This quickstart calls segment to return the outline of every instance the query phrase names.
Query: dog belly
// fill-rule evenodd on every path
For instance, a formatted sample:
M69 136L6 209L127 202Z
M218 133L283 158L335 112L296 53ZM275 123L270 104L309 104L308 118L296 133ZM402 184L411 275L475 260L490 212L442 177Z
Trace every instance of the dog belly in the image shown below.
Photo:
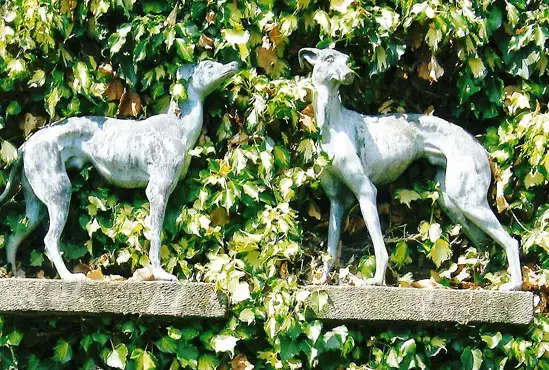
M397 161L378 162L373 166L369 165L370 179L374 184L385 184L390 183L394 181L408 168L415 158L409 160L401 161L395 162Z
M379 184L383 184L391 182L397 179L421 153L421 147L418 132L414 125L410 124L405 119L399 118L387 117L371 124L362 126L357 130L355 138L358 150L358 154L364 167L367 171L372 182Z
M84 145L83 149L98 172L109 182L120 187L129 188L137 188L146 186L149 180L147 154L147 147L139 138L134 136L132 140L124 140L130 137L122 135L115 140L110 140L97 136Z
M138 168L133 168L122 165L113 165L111 161L108 166L101 162L93 161L93 165L104 178L110 183L119 187L126 188L139 188L146 187L149 181L149 174Z

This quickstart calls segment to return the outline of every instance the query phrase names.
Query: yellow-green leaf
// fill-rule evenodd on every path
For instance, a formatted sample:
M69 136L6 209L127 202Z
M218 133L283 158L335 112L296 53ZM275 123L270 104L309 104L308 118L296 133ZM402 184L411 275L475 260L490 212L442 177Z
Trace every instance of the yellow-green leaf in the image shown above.
M473 58L469 59L468 64L475 78L479 78L484 76L486 72L486 69L483 62L480 58Z
M17 150L17 148L7 141L3 141L1 147L0 152L0 156L4 162L9 164L10 163L17 159L18 155Z
M72 349L70 343L65 340L61 339L59 339L54 349L54 354L53 358L54 360L63 364L68 363L72 358Z
M417 200L421 198L420 194L413 190L404 189L400 189L396 191L395 196L401 203L406 204L410 209L410 202Z
M442 239L439 239L434 243L428 255L438 268L444 262L448 260L452 255L452 251L448 242Z
M127 360L128 350L125 344L121 343L116 346L109 354L106 361L107 365L116 368L121 369L125 369Z
M343 14L347 13L348 7L352 4L354 0L331 0L330 3L330 9L333 9Z
M247 43L250 37L250 33L246 30L229 29L225 29L221 31L224 38L227 43L235 45L242 45Z

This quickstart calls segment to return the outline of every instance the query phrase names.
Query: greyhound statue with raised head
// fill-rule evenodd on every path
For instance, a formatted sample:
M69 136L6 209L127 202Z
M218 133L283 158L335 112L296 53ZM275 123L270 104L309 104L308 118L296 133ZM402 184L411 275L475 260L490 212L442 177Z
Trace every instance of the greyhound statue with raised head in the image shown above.
M328 242L328 251L331 256L331 262L325 264L325 274L327 274L335 260L339 241L343 214L354 202L353 196L357 198L374 246L376 261L375 277L367 280L367 284L384 285L388 256L381 230L376 204L376 185L392 182L415 160L422 157L439 168L436 178L440 186L439 204L453 222L461 224L466 235L476 244L487 234L506 250L511 280L500 288L505 291L521 289L522 281L518 242L505 231L488 205L487 194L491 179L491 172L486 151L472 136L458 126L436 117L417 114L393 114L377 116L367 116L344 108L340 100L338 89L341 84L351 84L354 74L347 64L349 56L337 51L328 49L302 48L299 53L299 59L302 66L306 63L313 67L312 80L315 90L313 105L317 124L321 130L323 150L333 157L332 165L322 174L321 183L330 201L330 212Z
M196 65L184 65L177 70L177 79L188 80L187 99L179 105L179 114L171 113L161 114L139 121L100 117L76 117L65 119L35 133L18 150L19 156L10 173L8 184L0 198L0 202L8 198L20 174L26 205L27 222L24 228L10 236L7 246L7 260L16 275L15 259L18 246L37 226L47 211L49 215L49 228L44 240L47 253L63 280L83 280L85 275L71 273L64 264L59 249L59 241L68 216L71 193L71 183L67 174L66 168L81 168L87 163L91 163L108 182L124 188L146 188L146 194L150 204L150 220L151 240L149 254L153 275L156 280L178 280L162 268L160 258L161 234L167 201L179 179L185 176L190 162L189 150L193 148L200 135L203 123L203 103L206 96L237 71L238 65L234 62L225 65L211 61L203 61Z

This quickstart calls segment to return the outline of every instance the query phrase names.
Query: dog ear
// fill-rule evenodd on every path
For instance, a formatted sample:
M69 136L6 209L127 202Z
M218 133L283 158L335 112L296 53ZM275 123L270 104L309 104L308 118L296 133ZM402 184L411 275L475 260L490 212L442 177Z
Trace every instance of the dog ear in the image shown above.
M190 64L184 64L179 67L176 74L176 78L178 81L183 79L184 80L189 81L193 74L196 67L196 65Z
M299 62L302 69L306 66L313 67L315 64L318 59L318 54L321 50L314 48L304 48L300 49L298 54Z

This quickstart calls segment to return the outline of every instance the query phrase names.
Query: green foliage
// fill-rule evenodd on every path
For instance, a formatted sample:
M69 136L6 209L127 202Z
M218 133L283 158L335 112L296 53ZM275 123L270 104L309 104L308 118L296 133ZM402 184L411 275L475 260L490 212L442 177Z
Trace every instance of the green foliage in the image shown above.
M135 318L26 319L0 318L0 367L40 369L65 368L190 369L313 368L394 368L489 369L509 367L548 369L549 343L547 314L549 266L549 209L547 205L549 174L548 50L549 6L540 0L478 0L457 2L401 0L360 1L354 0L223 1L193 2L142 0L11 0L0 5L0 159L0 183L4 185L18 145L37 129L64 116L99 115L143 118L164 110L172 97L186 99L185 87L173 81L178 65L211 58L224 62L239 60L243 69L207 101L204 132L192 154L191 168L170 199L163 234L162 261L166 269L182 279L213 282L230 297L232 312L225 321L165 322ZM297 50L309 46L336 47L350 55L359 78L341 91L345 106L365 113L426 112L451 120L481 136L492 160L495 183L489 195L509 231L522 241L525 281L524 288L535 292L540 302L536 319L528 331L472 326L337 326L310 319L310 313L322 311L328 301L325 293L304 291L302 285L320 281L329 207L317 180L331 160L316 147L319 136L313 117L310 82L298 65ZM473 247L437 207L438 191L429 167L419 162L387 189L380 189L378 202L390 258L389 284L419 287L496 288L508 279L504 250L489 241L485 247ZM107 185L91 167L70 175L75 190L62 247L68 265L98 279L128 277L148 263L148 204L142 191L129 192ZM347 215L342 265L330 278L337 284L359 284L361 279L371 277L376 264L358 208ZM23 246L17 256L28 277L55 277L55 271L40 251ZM0 253L8 236L18 227L24 206L19 195L1 209ZM42 244L31 240L29 246Z

